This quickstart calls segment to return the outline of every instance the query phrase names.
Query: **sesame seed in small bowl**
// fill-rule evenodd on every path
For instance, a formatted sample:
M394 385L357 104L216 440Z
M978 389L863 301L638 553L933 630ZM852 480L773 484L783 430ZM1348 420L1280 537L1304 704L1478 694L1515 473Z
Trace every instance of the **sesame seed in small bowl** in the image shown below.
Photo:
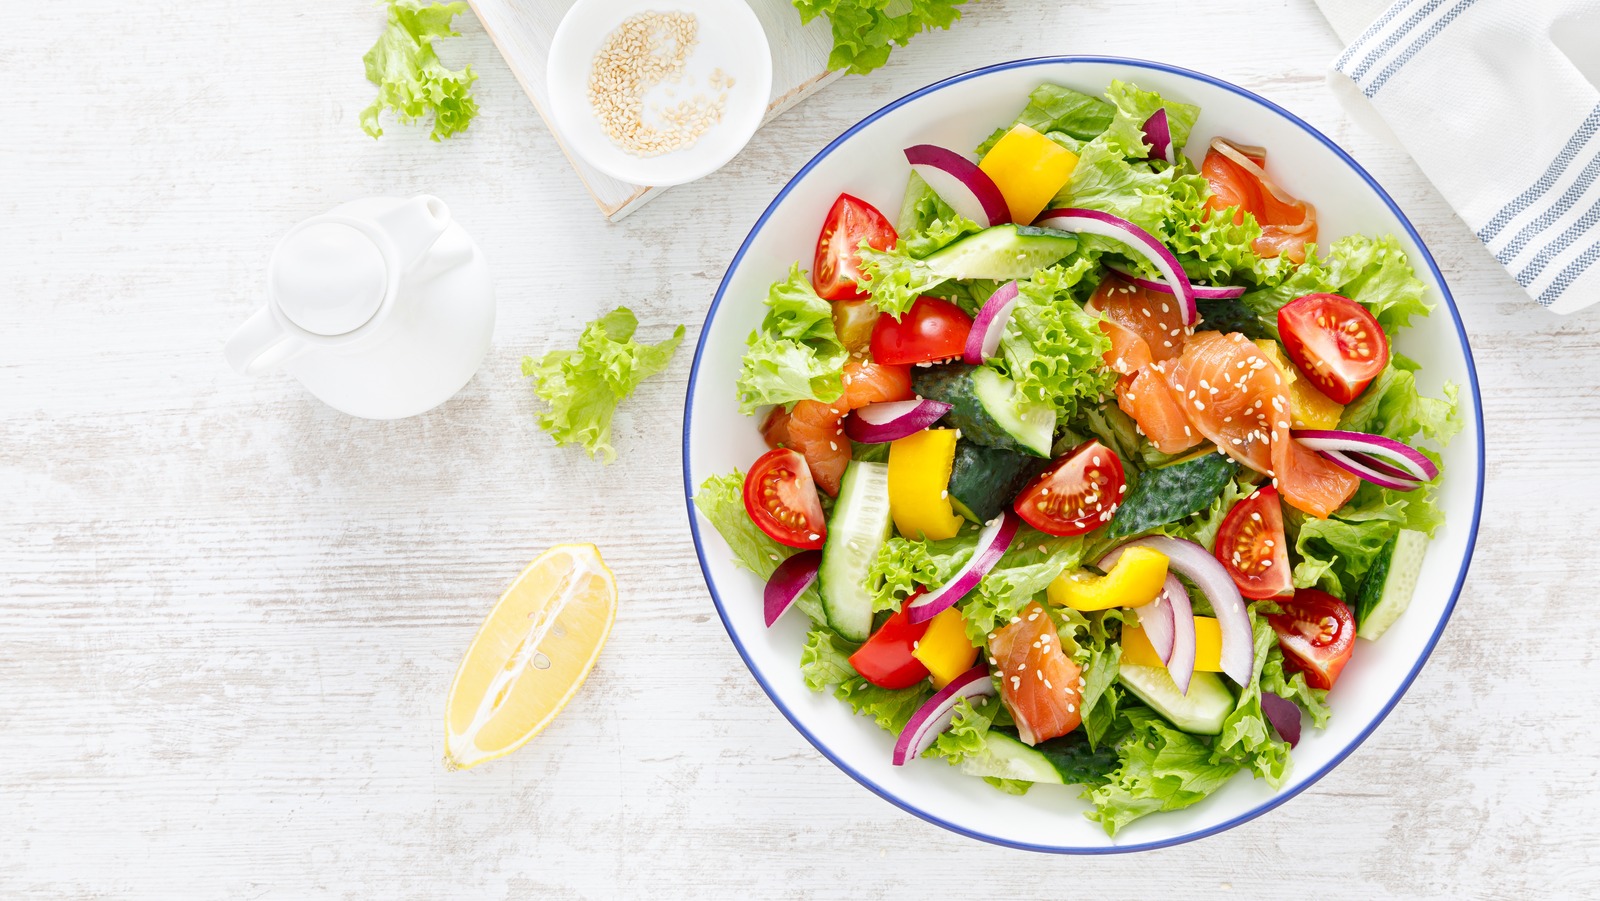
M735 157L755 132L765 115L771 90L771 52L759 19L743 0L578 0L563 18L552 40L547 75L551 118L565 147L601 172L632 184L659 186L681 184L708 175Z

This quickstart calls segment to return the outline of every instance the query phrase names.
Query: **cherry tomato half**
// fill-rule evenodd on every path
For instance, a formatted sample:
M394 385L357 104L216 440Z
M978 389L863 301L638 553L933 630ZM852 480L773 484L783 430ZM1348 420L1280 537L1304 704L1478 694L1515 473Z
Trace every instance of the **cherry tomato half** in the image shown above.
M787 546L804 549L821 549L826 535L826 523L815 485L805 458L796 451L784 448L769 451L757 460L746 476L743 487L743 500L750 519L769 537Z
M922 297L915 301L909 311L898 321L889 315L880 316L875 325L871 340L871 353L876 362L886 364L913 364L947 359L962 355L973 320L955 304L939 298Z
M1014 502L1014 509L1027 523L1040 531L1057 536L1073 536L1087 533L1109 522L1126 494L1126 481L1123 467L1118 456L1096 440L1091 440L1058 458L1043 472L1025 487Z
M1354 401L1384 369L1389 359L1389 342L1381 326L1364 306L1342 296L1331 294L1310 294L1288 303L1278 311L1279 332L1286 351L1302 373L1323 393L1341 405Z
M1287 667L1292 671L1304 672L1308 686L1319 689L1331 689L1354 651L1355 625L1351 609L1337 598L1323 591L1308 588L1297 590L1293 598L1277 601L1284 613L1268 615L1267 620L1278 636Z
M889 250L899 241L896 231L882 213L866 202L847 194L840 194L830 210L818 238L812 273L813 286L820 297L830 300L862 299L868 296L856 289L861 278L858 250L863 241L876 250Z
M914 624L910 623L909 598L849 659L851 664L862 677L872 684L887 689L902 689L910 687L928 677L929 672L924 664L912 655L913 648L928 630L930 623Z
M1235 504L1223 520L1215 540L1214 553L1246 598L1261 599L1291 594L1293 590L1284 530L1279 491L1266 485Z

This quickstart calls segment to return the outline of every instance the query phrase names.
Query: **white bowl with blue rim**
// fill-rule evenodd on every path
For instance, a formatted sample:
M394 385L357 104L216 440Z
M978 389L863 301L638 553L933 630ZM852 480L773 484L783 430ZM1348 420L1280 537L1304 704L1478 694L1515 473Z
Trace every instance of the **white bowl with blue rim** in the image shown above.
M1377 182L1328 138L1286 110L1242 88L1199 73L1151 62L1103 57L1051 57L1005 63L952 77L895 101L848 130L819 153L783 188L738 249L712 303L693 361L685 411L683 465L687 495L708 476L746 468L766 449L754 419L739 415L734 387L745 338L760 322L766 288L797 260L810 263L819 226L838 193L849 192L885 210L898 210L908 174L901 148L920 143L970 149L1020 109L1032 88L1047 80L1097 96L1116 78L1203 109L1188 146L1202 149L1218 134L1271 149L1274 175L1286 190L1315 204L1322 243L1351 233L1394 234L1407 251L1436 310L1399 335L1395 348L1420 362L1419 386L1436 395L1446 380L1460 386L1465 427L1445 451L1446 473L1437 499L1447 521L1430 543L1413 603L1380 642L1361 641L1330 698L1334 716L1325 731L1306 727L1289 781L1277 790L1243 772L1210 797L1185 810L1149 815L1123 828L1113 840L1087 818L1078 787L1038 785L1025 796L1008 796L938 760L915 760L903 768L890 765L894 738L827 693L812 693L802 682L798 662L806 628L805 616L792 612L769 630L762 621L762 581L734 565L729 547L689 503L691 529L711 596L739 653L780 712L825 756L868 789L914 815L963 835L1022 849L1063 853L1110 853L1159 848L1218 833L1278 807L1328 773L1377 728L1418 674L1446 626L1467 571L1479 522L1483 474L1482 416L1475 371L1460 317L1438 267L1407 218Z

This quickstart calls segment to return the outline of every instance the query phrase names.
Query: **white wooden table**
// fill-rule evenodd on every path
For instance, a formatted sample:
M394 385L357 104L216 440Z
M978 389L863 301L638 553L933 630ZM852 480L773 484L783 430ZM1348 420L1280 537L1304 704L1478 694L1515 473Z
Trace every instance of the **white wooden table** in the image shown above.
M482 114L463 137L440 145L397 125L378 143L360 133L355 115L372 97L359 63L383 19L372 5L80 0L19 6L0 35L7 113L0 168L0 898L137 898L1130 897L1590 897L1600 880L1600 823L1592 802L1599 765L1593 506L1600 416L1600 317L1554 318L1533 307L1404 157L1351 126L1322 84L1336 42L1308 0L1075 0L1061 4L982 0L955 31L922 37L872 78L846 78L768 127L725 171L661 198L620 225L606 225L474 20L443 54L476 64ZM780 717L744 670L714 614L687 536L677 448L689 353L641 389L616 420L620 462L607 470L539 433L518 358L573 341L581 324L619 300L633 305L652 339L682 321L694 332L735 245L784 180L842 128L911 88L985 62L1057 52L1133 54L1212 71L1287 105L1344 144L1400 200L1447 272L1474 342L1486 404L1489 488L1477 559L1452 625L1410 694L1366 745L1328 778L1275 813L1201 843L1129 858L1053 859L974 844L901 813L834 770ZM290 224L357 195L427 191L442 196L490 255L501 304L494 350L460 397L430 415L391 424L334 414L285 378L247 381L225 368L220 342L258 301L267 250ZM610 645L577 703L536 742L507 760L461 775L440 767L441 705L456 662L490 602L537 551L561 540L596 540L615 569L624 599Z

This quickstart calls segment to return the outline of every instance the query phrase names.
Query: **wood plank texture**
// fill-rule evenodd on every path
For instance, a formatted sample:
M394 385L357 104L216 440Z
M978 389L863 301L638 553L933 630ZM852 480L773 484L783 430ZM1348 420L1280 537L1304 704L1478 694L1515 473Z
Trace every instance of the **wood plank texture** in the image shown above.
M891 898L941 897L1503 899L1595 897L1600 843L1592 786L1600 768L1600 618L1593 616L1594 451L1600 443L1600 311L1559 319L1534 307L1406 158L1350 125L1322 81L1337 44L1309 0L975 2L957 29L923 36L870 78L847 78L768 125L724 171L666 194L619 225L605 222L485 33L469 15L442 55L477 67L482 115L461 138L434 145L423 128L392 127L374 143L355 120L372 95L359 63L384 17L374 5L78 0L18 7L0 36L9 136L0 145L0 852L0 897L8 899ZM916 87L987 62L1059 52L1144 56L1217 73L1289 107L1342 143L1397 197L1438 257L1467 319L1484 394L1489 485L1476 561L1450 628L1411 691L1370 740L1328 777L1274 813L1199 843L1137 856L1060 860L979 845L899 812L840 774L790 727L744 670L712 608L687 533L677 446L690 354L683 352L618 413L613 467L553 446L533 424L534 399L517 371L520 356L572 343L583 323L619 302L634 307L651 341L687 322L691 346L718 280L744 234L788 177L845 127ZM431 414L392 424L356 421L326 409L286 378L241 379L224 365L221 342L260 300L268 250L292 223L356 196L427 191L441 196L490 257L501 307L494 348L463 394ZM532 745L480 771L449 775L440 765L444 692L475 627L501 589L538 550L563 539L599 541L624 594L612 641L577 702Z
M487 33L545 122L550 125L545 71L550 43L563 16L574 5L573 0L467 0ZM828 70L826 64L832 41L826 22L818 20L802 27L790 0L749 0L767 35L773 62L772 94L766 118L766 123L842 74ZM551 127L554 138L602 212L608 219L619 220L665 189L630 184L601 173L573 153Z

